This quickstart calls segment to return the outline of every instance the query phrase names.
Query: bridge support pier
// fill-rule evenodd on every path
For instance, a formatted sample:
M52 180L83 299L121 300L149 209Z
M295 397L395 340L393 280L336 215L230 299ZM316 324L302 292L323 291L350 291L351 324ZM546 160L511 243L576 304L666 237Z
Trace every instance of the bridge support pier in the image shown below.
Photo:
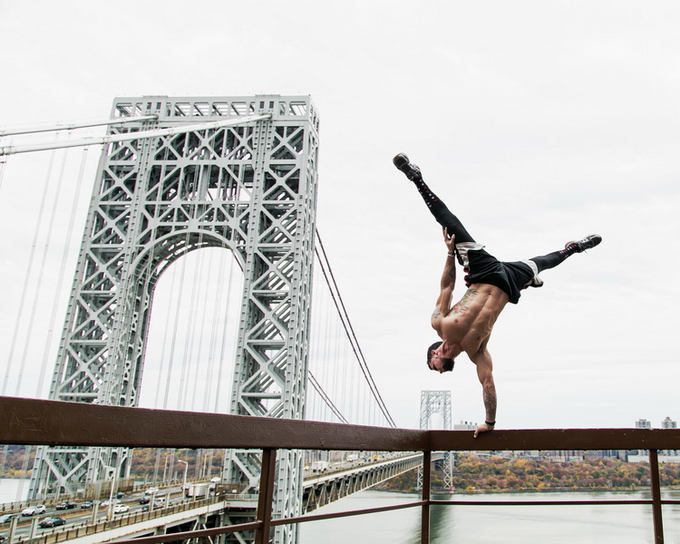
M420 423L420 428L425 430L430 429L432 415L439 415L442 419L442 430L451 430L452 426L451 411L451 395L450 391L441 391L423 390L421 394ZM444 457L440 461L444 474L444 485L451 488L453 483L453 467L454 463L453 452L444 452ZM417 483L417 490L423 489L423 470L419 467Z

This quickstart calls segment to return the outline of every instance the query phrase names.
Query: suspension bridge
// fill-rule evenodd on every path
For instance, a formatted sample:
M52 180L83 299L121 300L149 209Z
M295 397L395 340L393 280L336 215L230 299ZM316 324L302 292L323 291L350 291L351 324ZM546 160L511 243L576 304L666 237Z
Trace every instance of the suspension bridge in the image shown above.
M131 483L132 448L156 448L149 481L166 483L190 466L177 452L194 450L193 479L204 482L215 473L214 496L126 515L83 523L37 534L35 521L20 535L18 518L12 518L8 540L34 543L106 541L153 543L191 539L214 542L296 543L298 524L337 515L304 515L318 506L421 464L422 499L397 505L340 513L343 517L413 508L421 510L420 542L430 542L430 506L468 506L475 502L431 498L431 461L451 450L641 449L649 452L651 498L632 501L539 501L543 504L645 505L651 512L655 543L664 543L663 507L679 502L662 497L658 450L677 449L678 430L624 429L497 431L474 440L471 432L419 430L397 429L369 369L349 319L315 221L319 117L309 97L270 96L173 98L158 96L115 99L110 115L103 121L0 130L0 213L2 273L0 412L6 417L0 429L0 463L6 464L10 444L28 444L23 470L31 470L30 496L51 505L60 496L107 496ZM422 398L421 415L425 421L438 410L450 424L448 392L431 392ZM306 475L308 463L325 461L330 452L344 461L334 471ZM347 452L373 454L371 462L347 466ZM506 506L523 502L489 501L487 505Z
M5 236L3 282L18 287L8 291L3 306L1 395L100 405L193 411L395 427L353 329L316 223L316 207L319 116L310 97L269 95L250 97L117 97L106 120L0 129L0 192ZM39 447L34 452L29 497L77 496L129 481L133 459L128 448ZM290 450L278 457L275 508L279 515L296 515L316 502L309 497L340 497L336 489L354 490L412 466L397 460L368 471L362 467L314 486L303 484L303 467L324 455ZM231 449L216 468L212 451L195 460L195 476L216 476L245 496L257 491L262 463L257 451ZM177 470L175 457L157 454L153 477ZM283 530L276 540L293 543L296 536Z

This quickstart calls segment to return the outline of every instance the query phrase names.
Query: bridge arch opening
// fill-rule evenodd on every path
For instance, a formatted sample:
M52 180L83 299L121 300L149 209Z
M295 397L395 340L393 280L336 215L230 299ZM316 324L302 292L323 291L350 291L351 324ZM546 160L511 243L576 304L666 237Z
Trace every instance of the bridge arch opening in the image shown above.
M243 275L231 250L218 247L204 247L186 253L166 267L155 285L140 394L139 407L150 408L229 413L243 286Z

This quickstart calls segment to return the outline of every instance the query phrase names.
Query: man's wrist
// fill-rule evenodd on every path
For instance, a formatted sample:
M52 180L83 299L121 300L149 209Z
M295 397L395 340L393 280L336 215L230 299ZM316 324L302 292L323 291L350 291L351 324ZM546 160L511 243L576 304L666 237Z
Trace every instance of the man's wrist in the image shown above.
M496 422L496 421L491 422L489 421L485 421L485 423L487 426L491 426L491 427L495 426Z

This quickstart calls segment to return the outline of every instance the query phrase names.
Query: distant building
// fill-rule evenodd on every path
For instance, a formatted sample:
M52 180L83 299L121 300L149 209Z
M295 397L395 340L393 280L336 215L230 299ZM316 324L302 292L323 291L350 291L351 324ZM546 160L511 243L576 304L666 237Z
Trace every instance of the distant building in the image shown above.
M662 422L661 424L661 428L666 429L674 429L678 428L677 426L677 422L670 419L670 417L666 417Z
M666 417L661 424L662 429L677 429L678 427L676 421L670 419L670 417ZM677 457L680 452L679 450L662 450L660 454L664 455Z
M662 462L680 462L680 450L659 450L659 460ZM633 462L648 461L649 451L647 450L630 450L628 458L628 462ZM677 422L668 417L666 417L661 423L661 429L678 429ZM652 429L651 423L645 419L636 420L636 428Z
M453 425L453 430L476 430L479 424L465 421L460 421L459 425L458 423Z

